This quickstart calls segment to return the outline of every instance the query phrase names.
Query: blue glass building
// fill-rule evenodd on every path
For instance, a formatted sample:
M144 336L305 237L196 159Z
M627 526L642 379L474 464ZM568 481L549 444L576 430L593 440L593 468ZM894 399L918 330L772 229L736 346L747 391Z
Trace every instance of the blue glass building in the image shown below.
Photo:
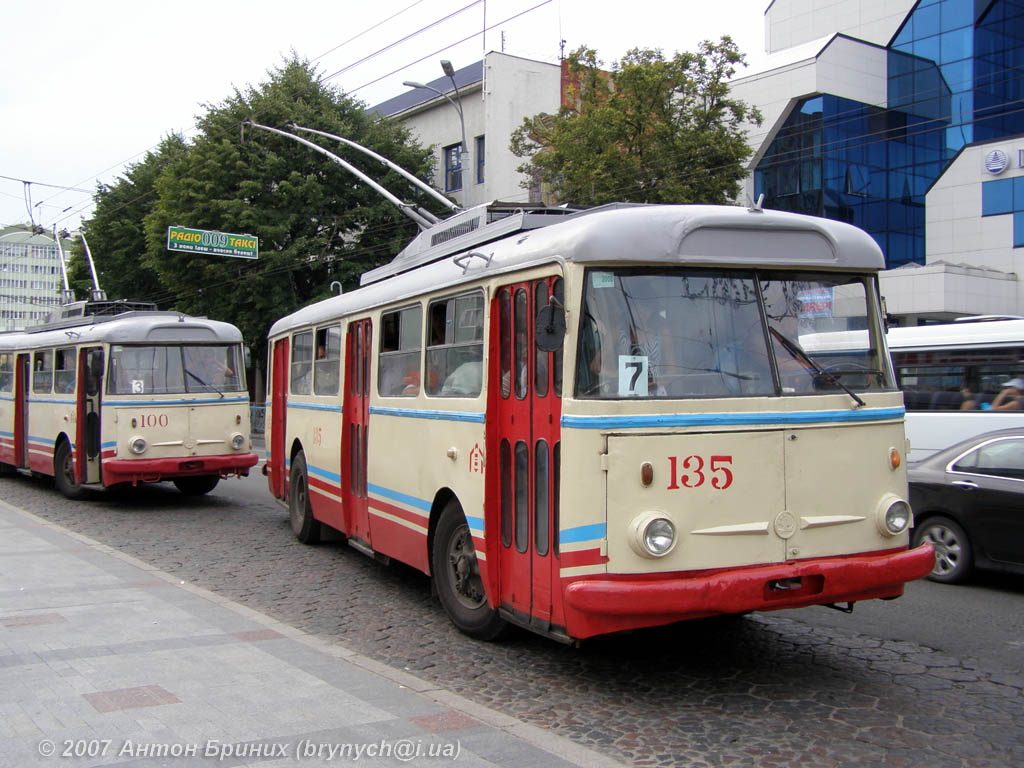
M765 207L823 216L852 223L868 231L881 246L890 268L910 263L925 264L925 194L965 145L1024 133L1024 0L918 0L886 47L886 103L868 104L824 92L803 98L790 112L754 170L754 196L764 194Z

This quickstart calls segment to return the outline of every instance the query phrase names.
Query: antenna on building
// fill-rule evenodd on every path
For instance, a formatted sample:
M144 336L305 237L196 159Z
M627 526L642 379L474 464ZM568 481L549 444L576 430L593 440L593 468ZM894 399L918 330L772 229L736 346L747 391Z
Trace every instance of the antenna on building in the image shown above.
M250 121L244 121L244 124L286 137L298 142L326 156L343 167L388 200L417 225L422 230L428 230L439 222L438 218L429 211L413 204L405 203L343 159L314 143L294 134Z
M100 288L94 262L84 234L80 232L79 235L82 241L90 268L93 284L93 288L90 293L90 301L105 301L107 297L104 291Z
M63 282L63 288L60 299L62 305L71 303L75 301L75 297L74 292L70 289L64 257L60 239L57 232L55 223L53 229L54 240L57 246Z

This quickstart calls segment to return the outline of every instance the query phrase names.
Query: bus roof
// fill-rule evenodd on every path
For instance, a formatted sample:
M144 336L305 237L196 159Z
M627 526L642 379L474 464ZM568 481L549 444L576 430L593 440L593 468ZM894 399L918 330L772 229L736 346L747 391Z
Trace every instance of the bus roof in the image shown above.
M188 316L178 312L160 312L127 312L117 316L85 318L81 325L64 325L50 329L28 329L0 334L0 350L16 350L52 346L67 346L95 342L122 344L143 343L241 343L242 334L234 325L224 322Z
M955 323L901 328L901 327L890 328L886 335L890 350L919 350L941 348L957 348L1007 346L1024 346L1024 320L1002 320L983 322L959 322Z
M841 222L783 212L752 210L736 206L630 205L617 204L547 219L546 225L537 227L534 213L532 225L510 233L507 218L496 223L505 228L501 238L487 242L485 233L477 233L478 245L451 253L447 242L434 261L420 252L415 258L416 266L404 271L396 264L393 276L374 282L348 294L332 297L299 310L273 324L268 335L273 336L293 328L320 323L342 315L409 299L442 287L451 287L510 271L555 261L622 266L672 264L713 265L739 267L769 267L877 271L885 265L882 253L873 239L862 230ZM395 262L409 258L400 253Z

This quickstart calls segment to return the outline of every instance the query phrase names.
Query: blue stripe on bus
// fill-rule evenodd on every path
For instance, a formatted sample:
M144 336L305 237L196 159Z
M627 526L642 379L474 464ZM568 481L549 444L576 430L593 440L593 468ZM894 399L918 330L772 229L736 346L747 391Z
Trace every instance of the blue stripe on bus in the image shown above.
M177 400L139 400L127 401L103 400L101 405L106 406L135 407L148 407L157 406L180 405L216 404L235 403L249 403L249 397L225 397L223 398L216 398L187 400L183 399Z
M331 405L307 403L297 403L292 401L288 401L288 406L289 408L335 412L342 413L343 409L341 405Z
M607 527L605 523L597 523L567 529L559 532L559 542L563 544L585 542L600 539L604 539L606 536Z
M110 441L101 443L101 449L115 448L117 445L117 441Z
M12 437L13 439L14 434L13 432L9 432L1 430L0 431L0 437Z
M471 531L482 533L484 532L484 520L482 517L470 516L466 516L467 523Z
M15 399L14 395L0 395L0 400L14 401Z
M428 512L431 510L431 503L422 499L370 483L368 486L368 491L384 498L399 502L420 510Z
M661 414L627 416L562 416L561 426L565 428L590 429L607 429L669 427L792 424L858 422L904 418L905 408L895 408L839 411L728 413Z
M485 413L449 411L427 410L396 408L389 408L377 406L372 406L368 409L370 414L436 420L447 420L461 422L485 423Z
M75 405L76 401L73 399L41 398L33 397L29 397L28 400L31 403L54 403L70 405Z
M328 470L320 468L310 464L307 464L307 468L309 473L340 485L341 479L340 474L328 471Z
M43 445L51 445L55 444L55 439L50 437L42 437L29 434L27 438L29 442L36 442Z

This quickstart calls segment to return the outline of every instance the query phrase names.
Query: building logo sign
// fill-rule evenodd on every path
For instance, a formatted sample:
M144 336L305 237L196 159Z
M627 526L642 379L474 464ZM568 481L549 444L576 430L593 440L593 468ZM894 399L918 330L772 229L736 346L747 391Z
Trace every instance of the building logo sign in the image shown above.
M1005 151L999 149L995 149L986 154L984 160L984 164L985 168L990 174L997 175L1003 172L1009 166L1009 157Z
M167 250L173 251L225 256L248 259L258 259L258 239L252 235L242 235L194 229L177 226L169 226L167 234Z

